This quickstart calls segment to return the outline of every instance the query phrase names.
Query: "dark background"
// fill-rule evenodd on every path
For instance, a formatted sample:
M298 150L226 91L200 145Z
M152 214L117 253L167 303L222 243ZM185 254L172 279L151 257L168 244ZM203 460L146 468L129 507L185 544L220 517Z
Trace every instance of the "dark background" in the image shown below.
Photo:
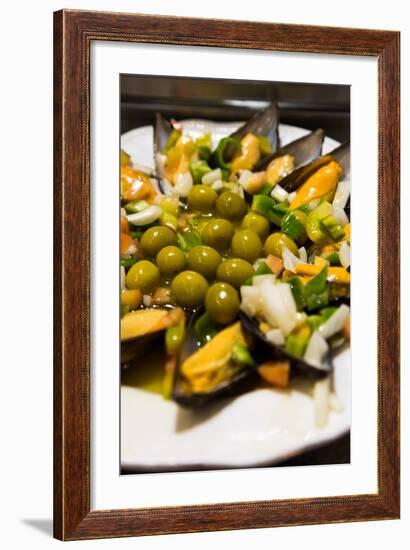
M120 81L121 99L121 133L137 127L153 123L157 111L169 118L181 119L186 118L204 118L219 121L237 121L246 120L257 111L269 105L273 100L279 104L280 122L314 130L322 127L327 135L341 142L349 140L350 132L350 86L342 85L233 80L205 79L191 78L121 75Z
M343 85L277 82L188 78L184 77L120 75L120 97L121 134L140 126L153 124L156 111L168 118L180 119L191 118L203 118L218 121L240 121L247 120L256 112L266 107L273 101L277 102L280 112L280 122L313 130L323 128L327 136L342 142L350 140L350 86ZM317 449L306 452L278 465L283 466L297 466L350 463L350 433ZM121 473L135 473L129 471Z

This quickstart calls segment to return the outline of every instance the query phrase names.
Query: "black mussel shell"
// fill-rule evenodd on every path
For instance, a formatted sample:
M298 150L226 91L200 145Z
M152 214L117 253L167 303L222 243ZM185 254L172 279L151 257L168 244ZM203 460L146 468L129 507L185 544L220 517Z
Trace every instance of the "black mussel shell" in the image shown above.
M330 362L326 361L322 368L315 367L305 362L303 359L291 356L282 348L273 344L260 332L258 322L254 319L249 317L241 311L240 318L244 331L252 335L257 339L251 352L256 367L264 362L268 360L276 360L281 361L289 360L291 367L291 376L300 375L312 379L319 379L325 377L333 370Z
M347 176L350 171L350 143L345 143L326 155L322 156L303 166L295 170L280 181L280 185L287 191L292 192L299 188L304 182L318 170L333 160L336 160L342 168L342 172L341 179Z
M295 169L310 163L321 155L324 136L324 132L321 128L317 130L297 139L278 149L274 152L262 158L253 170L256 171L265 170L272 160L288 154L295 158Z
M215 399L225 397L232 397L253 388L257 381L257 376L253 369L245 367L236 373L233 378L222 383L214 389L208 392L204 392L188 393L185 389L180 371L180 366L186 358L199 349L197 339L194 333L194 327L195 323L204 312L203 308L199 308L192 316L187 328L187 336L179 357L174 380L174 385L171 397L175 401L180 405L189 408L194 408L201 407L211 402Z
M276 103L272 103L265 109L253 115L250 119L229 136L241 140L250 132L256 136L265 136L270 140L273 152L277 149L279 142L278 128L279 124L279 112ZM228 161L232 156L235 150L229 148L229 145L225 150L225 154Z
M149 333L142 336L121 342L121 364L125 364L133 360L138 357L144 357L144 354L154 345L164 345L164 336L165 328L158 331Z

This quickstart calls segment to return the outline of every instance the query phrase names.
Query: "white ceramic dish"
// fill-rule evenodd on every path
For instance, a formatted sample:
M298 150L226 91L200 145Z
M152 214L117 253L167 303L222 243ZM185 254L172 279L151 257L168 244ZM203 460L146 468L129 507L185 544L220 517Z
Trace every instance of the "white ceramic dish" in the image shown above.
M160 395L125 385L121 389L121 467L123 471L168 471L201 468L232 468L271 465L333 440L347 432L351 423L351 369L350 350L345 350L334 359L333 388L344 409L340 412L331 411L327 424L321 429L316 428L314 418L314 405L309 384L301 382L287 391L268 389L257 389L234 398L221 400L205 409L194 411L182 408L173 402L164 400ZM121 146L130 155L134 163L153 167L153 126L146 126L126 132L121 138ZM211 131L216 142L236 129L239 123L217 123L199 120L187 120L182 123L185 132L196 135ZM308 130L280 124L279 134L282 145L306 134ZM327 153L340 144L326 136L322 153Z

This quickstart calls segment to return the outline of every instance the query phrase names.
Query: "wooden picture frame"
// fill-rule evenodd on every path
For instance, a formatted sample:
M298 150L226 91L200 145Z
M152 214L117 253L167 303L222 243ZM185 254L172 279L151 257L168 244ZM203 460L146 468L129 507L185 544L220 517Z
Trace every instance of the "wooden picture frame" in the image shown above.
M399 448L399 318L400 269L399 260L399 127L399 48L400 36L398 32L249 22L165 17L145 15L63 10L54 14L54 352L54 536L64 540L268 527L291 525L373 520L398 518L400 505ZM348 496L137 509L90 511L90 396L89 207L90 182L89 115L90 46L93 40L152 43L364 56L377 58L379 100L378 177L378 494Z

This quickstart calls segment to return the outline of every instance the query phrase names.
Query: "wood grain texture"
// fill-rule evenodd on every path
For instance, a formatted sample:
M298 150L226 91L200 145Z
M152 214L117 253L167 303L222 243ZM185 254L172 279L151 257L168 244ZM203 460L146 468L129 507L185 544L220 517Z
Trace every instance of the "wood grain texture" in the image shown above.
M65 540L279 526L399 518L399 489L399 298L400 294L399 263L399 33L384 31L196 19L64 10L54 14L54 370L54 533L57 538ZM378 59L379 91L378 251L379 255L378 307L378 494L323 498L126 510L90 511L89 480L90 467L89 310L89 54L91 40L103 40L287 51L374 56Z

